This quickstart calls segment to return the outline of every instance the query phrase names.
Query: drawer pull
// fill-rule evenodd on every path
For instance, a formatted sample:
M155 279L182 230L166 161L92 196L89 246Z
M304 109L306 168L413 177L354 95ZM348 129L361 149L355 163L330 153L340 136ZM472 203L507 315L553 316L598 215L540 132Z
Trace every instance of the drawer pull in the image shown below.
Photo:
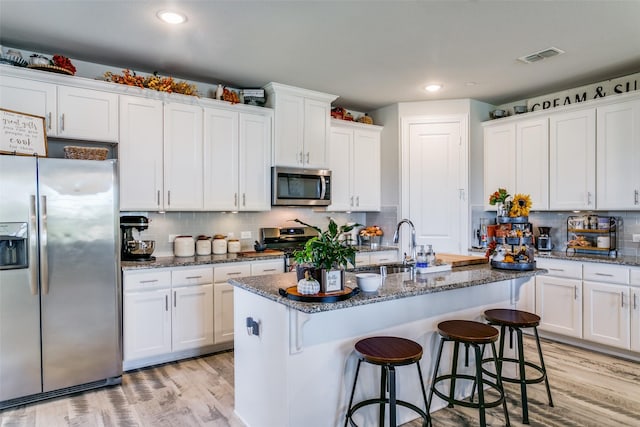
M227 273L228 276L235 275L239 275L243 273L240 272L231 272Z
M168 311L168 295L165 295L165 311Z
M612 277L614 276L613 274L601 273L595 273L595 275L600 276L608 277Z
M269 269L264 269L263 272L269 272L276 271L276 269L275 268L271 268Z
M186 279L198 279L203 277L200 275L196 276L187 276Z
M577 301L578 297L578 292L577 285L574 285L574 299L576 299Z
M176 307L177 301L177 294L176 296L177 292L175 291L174 290L173 302L173 306Z
M634 204L636 204L636 205L640 203L639 196L640 191L636 190L634 192Z
M547 268L548 270L553 271L565 271L564 269L554 268Z
M621 292L621 307L624 308L624 292Z
M155 283L159 281L156 279L152 279L154 280L143 280L139 282L141 283Z

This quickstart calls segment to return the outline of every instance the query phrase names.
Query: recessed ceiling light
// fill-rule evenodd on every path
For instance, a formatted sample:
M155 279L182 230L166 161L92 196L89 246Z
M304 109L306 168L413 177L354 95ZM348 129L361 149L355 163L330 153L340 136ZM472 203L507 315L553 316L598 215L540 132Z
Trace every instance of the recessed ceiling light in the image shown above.
M163 21L170 24L180 24L186 22L187 19L186 16L180 13L166 10L162 10L157 13L157 17Z
M477 85L477 82L471 81L469 81L464 84L467 86L473 86Z
M425 90L429 92L436 92L442 89L443 85L439 84L430 84L425 87Z

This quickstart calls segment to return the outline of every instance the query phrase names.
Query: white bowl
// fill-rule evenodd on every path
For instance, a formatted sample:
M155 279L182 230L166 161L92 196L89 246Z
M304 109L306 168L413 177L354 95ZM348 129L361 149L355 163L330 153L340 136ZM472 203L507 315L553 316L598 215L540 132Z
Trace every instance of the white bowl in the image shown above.
M373 292L377 291L381 284L381 275L374 273L360 273L356 274L356 278L358 287L364 292Z

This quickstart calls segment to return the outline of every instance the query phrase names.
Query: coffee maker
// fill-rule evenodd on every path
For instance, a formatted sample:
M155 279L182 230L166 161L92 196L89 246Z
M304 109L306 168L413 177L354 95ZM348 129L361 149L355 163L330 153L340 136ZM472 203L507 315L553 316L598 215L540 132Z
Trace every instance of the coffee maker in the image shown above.
M536 247L539 251L545 251L547 252L553 250L553 245L551 241L550 232L551 227L544 227L540 226L542 227L538 227L539 233L539 237L537 238Z
M140 232L147 229L149 224L148 218L144 216L122 216L120 219L120 225L122 237L121 248L121 259L127 261L151 261L156 258L151 256L155 246L155 241L151 240L140 240L134 238L133 233L134 229Z

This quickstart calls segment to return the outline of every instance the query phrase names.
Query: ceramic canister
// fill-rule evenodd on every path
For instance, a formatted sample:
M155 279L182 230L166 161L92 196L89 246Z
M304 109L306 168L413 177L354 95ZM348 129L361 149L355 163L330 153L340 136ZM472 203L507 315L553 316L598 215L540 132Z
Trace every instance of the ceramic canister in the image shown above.
M227 252L227 242L224 236L219 235L215 235L213 240L212 243L212 250L213 254L226 254Z
M236 239L230 239L227 243L227 249L229 253L236 253L240 252L241 246L240 241Z
M196 242L196 254L202 256L211 254L211 241L208 237L204 236L200 236Z
M192 236L177 236L174 241L174 255L178 257L185 257L194 256L195 252L195 247L194 240Z

